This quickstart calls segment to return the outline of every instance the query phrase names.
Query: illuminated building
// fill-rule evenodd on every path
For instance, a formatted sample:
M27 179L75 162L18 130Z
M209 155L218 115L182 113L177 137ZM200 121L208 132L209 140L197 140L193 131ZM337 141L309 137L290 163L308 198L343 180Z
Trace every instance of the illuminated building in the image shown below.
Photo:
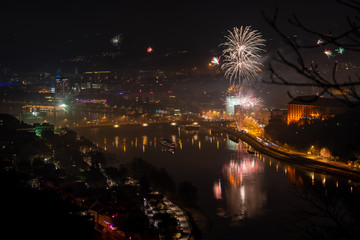
M63 108L61 106L43 105L26 105L22 107L24 112L48 112L63 111Z
M314 119L319 119L324 120L335 116L335 115L344 113L347 110L348 106L340 101L336 99L330 98L325 98L319 97L315 95L308 96L299 96L293 99L292 101L288 103L287 124L293 123L297 123L301 125L304 124L304 121L308 121Z
M81 92L85 90L99 90L108 91L108 83L118 81L118 74L117 72L107 71L92 71L90 72L84 72L82 76L81 77L81 82L79 83L79 87L78 91Z
M61 95L63 96L68 93L70 88L69 85L69 80L70 79L59 76L56 76L55 83L55 91L56 95Z
M239 100L239 97L235 96L228 96L226 99L226 113L229 114L234 115L234 108L236 105L240 105L238 104Z
M107 100L105 99L76 99L77 104L78 103L82 103L87 104L85 103L96 104L106 104L107 102Z
M64 106L60 105L61 106L47 105L26 105L22 107L22 111L19 116L20 120L21 120L27 123L35 123L39 122L48 121L50 120L55 122L57 117L61 116L63 117L65 116L65 112L66 110Z

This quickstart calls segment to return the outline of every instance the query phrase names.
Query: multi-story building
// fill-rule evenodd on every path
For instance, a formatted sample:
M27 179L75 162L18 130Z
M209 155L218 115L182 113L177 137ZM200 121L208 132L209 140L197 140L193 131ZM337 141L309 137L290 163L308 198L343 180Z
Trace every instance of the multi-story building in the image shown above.
M314 119L320 119L324 120L335 116L335 115L344 113L348 108L346 104L336 99L332 98L327 98L319 97L315 95L308 96L298 96L288 103L287 124L293 123L304 124L304 122Z
M56 76L55 81L55 91L56 95L64 96L65 95L69 92L70 88L70 86L69 79L65 77L60 76Z

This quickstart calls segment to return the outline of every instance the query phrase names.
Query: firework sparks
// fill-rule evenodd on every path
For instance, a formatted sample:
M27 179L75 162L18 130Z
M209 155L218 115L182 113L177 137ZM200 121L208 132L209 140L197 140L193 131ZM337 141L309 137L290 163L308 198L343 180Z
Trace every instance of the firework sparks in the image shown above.
M256 97L243 95L240 94L237 96L228 97L226 101L227 106L233 107L234 106L240 106L243 108L248 109L256 107L261 101L261 99Z
M328 58L335 56L334 55L332 51L330 50L325 50L324 52L327 57L328 55Z
M224 51L223 49L224 62L221 67L225 72L225 77L229 78L231 85L236 84L240 84L241 86L243 80L246 79L250 81L256 78L258 75L261 64L262 65L259 61L261 52L266 51L263 49L265 40L262 37L261 33L255 30L252 30L249 25L246 27L234 28L233 31L229 31L229 35L226 37L226 41L220 45L225 47Z
M213 66L215 65L219 65L219 58L217 57L213 57L211 62Z
M114 47L119 48L120 48L120 46L123 40L123 34L119 34L110 39L110 41L113 45Z
M239 93L241 90L241 86L237 85L230 85L230 86L227 91L228 94L233 95Z
M340 47L334 50L339 54L343 54L345 50L344 48Z
M321 39L320 38L317 42L317 45L322 46L322 44L325 42Z
M239 100L240 100L239 103L241 104L238 104L244 108L253 108L258 105L261 101L261 99L260 98L245 96L241 96Z

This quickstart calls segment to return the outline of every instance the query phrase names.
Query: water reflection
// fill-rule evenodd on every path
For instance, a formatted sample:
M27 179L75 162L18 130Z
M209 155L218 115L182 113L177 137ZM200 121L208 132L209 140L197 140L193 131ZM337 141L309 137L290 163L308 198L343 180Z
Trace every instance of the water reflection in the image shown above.
M226 145L226 149L234 151L227 163L223 164L221 177L214 182L213 189L213 194L219 205L217 211L217 215L231 220L231 226L242 224L245 219L255 218L264 213L269 193L265 191L266 186L264 186L265 178L264 174L265 168L269 169L274 175L285 176L290 184L297 189L297 193L301 192L308 198L312 196L305 194L312 194L311 192L319 190L320 186L325 194L324 201L327 199L328 192L331 187L331 192L338 192L340 188L344 191L352 194L355 183L321 173L300 169L286 163L265 156L256 151L252 154L248 153L249 146L245 143L241 142L237 143L228 139ZM301 206L301 211L309 211L302 206ZM296 200L300 198L296 193ZM314 189L309 190L309 186ZM315 212L312 208L311 213ZM300 209L299 205L296 209Z
M352 192L353 185L350 186L350 190L345 187L348 183L341 184L337 179L333 185L333 178L320 174L317 178L312 171L312 177L304 180L301 185L293 185L293 192L298 202L292 209L293 214L287 219L293 224L288 228L297 229L305 229L304 233L304 238L313 238L315 235L317 239L360 239L360 234L358 230L360 226L359 218L360 214L359 198L358 191L355 196Z
M237 148L237 154L227 163L222 167L222 177L216 181L213 188L215 198L219 200L222 207L219 208L218 215L223 217L230 218L233 225L239 224L243 219L252 218L262 213L264 204L266 203L267 198L266 194L263 190L263 180L264 164L259 157L245 153L245 147L243 143L238 143L238 144L228 141L226 146L229 148Z
M119 144L119 136L115 136L115 147L118 148Z
M294 167L288 166L286 167L284 172L288 174L288 178L291 183L298 185L303 185L303 177L302 179L301 175L297 174L296 169Z
M193 149L198 151L202 151L210 148L213 149L220 150L222 145L226 143L229 149L233 150L237 145L234 143L228 143L229 141L224 137L220 135L200 135L198 131L190 131L184 130L178 127L176 132L169 135L144 135L140 136L122 135L121 133L125 128L112 128L111 129L113 136L110 138L103 135L101 143L100 141L93 142L98 146L104 148L104 150L118 153L135 152L135 151L144 153L157 151L174 153L178 151ZM170 151L166 151L159 142L165 136L175 143L175 148ZM89 128L92 135L102 135L102 132L99 132L99 127ZM79 132L79 129L74 130ZM132 126L135 128L138 126Z
M79 129L86 136L96 141L102 148L106 137L108 150L116 153L123 159L141 156L160 167L165 168L180 180L189 177L199 190L199 203L214 224L210 239L237 239L240 233L244 239L262 239L266 238L287 239L308 239L315 236L306 236L299 234L299 229L312 230L314 234L318 234L323 229L318 226L324 223L323 218L318 218L319 214L327 214L335 211L342 215L347 214L345 218L332 218L343 226L349 225L350 229L344 228L335 228L332 220L327 217L325 221L332 221L327 226L333 227L334 231L345 234L343 230L356 233L359 225L351 221L360 222L359 187L358 183L333 175L327 175L323 173L301 167L263 155L252 149L253 155L246 150L250 147L245 143L237 143L226 138L226 134L207 131L185 131L180 127L160 125L151 125L147 128L135 126L122 126L118 128L108 127L85 129ZM173 154L163 149L159 141L163 138L168 138L176 143ZM208 194L214 194L213 200L208 198ZM284 228L291 229L291 233L284 232ZM114 166L120 162L113 162ZM146 151L142 153L143 146ZM253 231L259 229L258 233ZM247 219L252 221L243 221Z

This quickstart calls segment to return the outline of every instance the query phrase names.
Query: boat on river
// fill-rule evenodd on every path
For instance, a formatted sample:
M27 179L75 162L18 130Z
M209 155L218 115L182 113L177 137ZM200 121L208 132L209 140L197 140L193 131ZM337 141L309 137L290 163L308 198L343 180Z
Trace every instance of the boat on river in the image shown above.
M199 130L200 126L201 125L197 125L191 124L193 125L185 125L185 130L189 131L198 130Z
M165 138L162 138L160 141L160 143L164 146L168 148L175 148L175 143L169 139Z

